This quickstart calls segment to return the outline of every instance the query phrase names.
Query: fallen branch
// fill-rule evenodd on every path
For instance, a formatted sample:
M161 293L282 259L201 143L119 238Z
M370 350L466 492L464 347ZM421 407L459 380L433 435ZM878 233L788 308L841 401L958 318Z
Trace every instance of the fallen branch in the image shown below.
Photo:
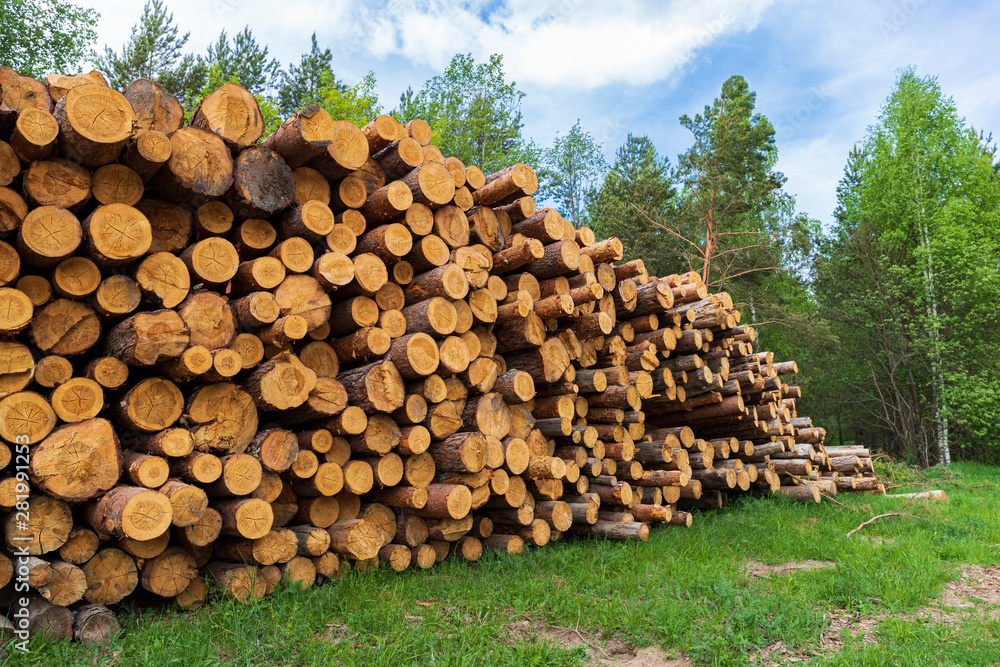
M847 533L847 537L849 537L854 533L866 526L873 523L879 519L894 516L903 516L915 519L919 519L920 518L909 514L898 512L891 512L876 516L862 523L857 527Z
M923 499L938 501L948 501L949 499L945 492L942 490L930 490L928 491L924 491L912 493L886 495L887 498L906 499L918 500Z

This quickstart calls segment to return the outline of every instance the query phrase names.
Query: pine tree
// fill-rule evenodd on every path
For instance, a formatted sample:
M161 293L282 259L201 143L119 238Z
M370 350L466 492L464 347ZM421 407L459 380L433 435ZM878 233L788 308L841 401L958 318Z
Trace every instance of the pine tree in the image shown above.
M114 88L122 90L133 80L141 78L153 80L176 92L181 81L187 77L183 74L194 66L194 59L190 56L184 57L182 53L191 33L180 34L178 26L174 22L173 13L168 11L162 0L149 0L145 5L139 23L133 26L129 42L125 44L120 53L116 53L106 45L104 55L97 60L98 67L104 71L110 85Z
M651 273L664 275L675 272L685 266L684 252L677 246L682 242L664 230L671 216L676 193L673 183L672 169L668 158L660 157L648 136L637 137L629 134L624 145L618 149L615 161L598 190L589 194L587 204L587 222L601 238L616 236L621 239L625 248L627 259L642 259Z
M261 95L275 88L279 80L281 69L280 63L275 59L269 58L268 47L259 45L249 27L245 27L243 31L235 35L230 42L227 32L223 30L216 42L209 46L208 52L204 59L205 65L218 69L218 74L223 80L236 82L255 95Z
M277 98L281 112L285 115L291 115L308 104L319 103L319 90L331 86L344 91L348 88L332 75L332 53L330 49L320 50L318 44L315 31L311 38L311 50L303 54L298 65L290 64L287 71L282 74Z
M682 186L680 217L683 223L698 230L697 237L687 237L698 245L703 281L720 289L734 278L776 269L779 260L773 255L781 226L791 218L794 202L780 190L786 178L781 173L773 170L777 157L773 125L755 109L756 95L741 76L735 75L723 84L720 97L693 118L683 115L679 122L693 134L694 145L679 157L677 174Z

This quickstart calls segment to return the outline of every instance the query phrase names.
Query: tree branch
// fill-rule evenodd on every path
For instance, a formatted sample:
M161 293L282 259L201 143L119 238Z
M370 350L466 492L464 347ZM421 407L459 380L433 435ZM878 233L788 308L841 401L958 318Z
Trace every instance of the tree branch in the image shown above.
M726 276L710 283L709 284L710 287L741 276L744 275L756 272L767 271L791 271L788 269L776 266L771 266L769 267L762 267L746 270L730 276Z

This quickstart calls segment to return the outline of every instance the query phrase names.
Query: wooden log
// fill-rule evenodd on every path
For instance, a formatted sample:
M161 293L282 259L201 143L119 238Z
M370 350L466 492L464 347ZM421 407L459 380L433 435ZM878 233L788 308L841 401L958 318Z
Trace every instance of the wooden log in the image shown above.
M207 600L208 594L204 578L199 575L193 578L186 589L173 599L180 609L192 610L201 608Z
M342 373L338 378L343 384L348 393L349 402L361 407L368 407L379 412L391 412L402 406L405 398L403 381L395 365L388 361L381 361Z
M212 508L218 512L222 519L222 534L239 537L240 536L250 539L256 539L264 536L271 530L274 519L271 505L260 499L254 498L235 498L216 501L212 503Z
M137 129L158 131L168 135L181 127L184 122L184 111L178 99L159 84L147 79L136 79L126 87L124 94L135 112Z
M99 551L82 566L87 583L87 589L84 594L84 598L91 603L111 604L119 602L132 593L138 584L138 572L134 559L120 549L106 548Z
M814 485L801 485L797 486L781 486L778 492L787 497L804 502L813 502L817 504L821 502L821 492L818 486Z
M42 269L51 267L73 254L82 242L82 228L76 217L67 210L51 206L43 206L33 210L25 216L18 230L17 245L18 250L26 264Z
M201 451L225 454L244 452L257 431L257 412L254 398L249 394L232 383L219 382L200 387L193 392L187 400L186 413L194 441L194 449Z
M87 646L98 646L114 639L120 634L121 627L116 615L103 604L85 604L76 608L73 612L73 639Z
M230 234L231 242L235 247L240 258L247 260L264 255L277 239L277 232L272 224L265 220L251 219L243 222Z
M267 429L258 432L247 448L246 453L258 460L265 469L280 473L289 469L295 462L299 452L298 440L293 432L282 429Z
M86 516L92 528L102 537L127 537L137 540L147 540L155 538L165 533L169 527L172 519L172 509L169 499L156 491L132 486L117 486L87 507Z
M635 521L630 522L624 521L598 521L592 524L574 524L570 532L588 535L604 537L608 539L618 540L647 541L649 534L649 524Z
M520 191L527 195L533 194L536 189L534 174L530 167L522 164L515 164L501 171L489 175L480 186L475 189L474 194L475 203L479 205L492 206L510 197ZM479 179L474 179L477 183Z
M53 113L60 126L59 142L61 151L68 159L90 168L102 166L115 160L132 134L136 118L130 102L120 93L102 85L91 83L72 88L57 104Z
M72 623L72 611L66 607L55 605L42 598L33 596L27 598L28 602L25 608L27 614L26 619L27 624L26 628L29 636L35 635L56 641L69 641L73 638Z
M285 120L283 124L263 141L261 145L278 153L291 168L299 167L309 160L318 155L330 144L333 134L333 118L317 104L309 104Z
M90 171L74 162L60 158L50 158L32 162L22 174L22 186L26 200L36 206L54 206L77 212L90 200L92 176ZM3 198L18 219L24 218L28 212L24 200L10 190L10 195ZM4 223L5 231L12 231L17 225L12 223Z
M331 538L330 551L360 559L374 558L383 544L383 532L373 523L360 519L337 521L326 529Z
M310 393L316 386L316 374L302 363L295 354L285 351L276 355L256 368L243 384L245 390L261 410L284 410L296 407L306 402Z
M149 183L162 166L169 160L172 152L172 146L166 133L150 129L148 130L138 130L134 136L129 140L124 151L121 156L121 162L136 173L144 184Z
M188 202L199 206L211 199L221 197L233 183L233 162L230 151L218 135L192 126L179 129L170 134L171 155L153 182L167 199L179 203Z
M191 119L191 126L210 131L221 137L233 150L238 151L249 148L262 136L264 129L263 118L256 100L249 91L235 83L225 83L218 89L210 93L201 100Z
M97 203L104 204L120 203L133 206L142 198L144 191L144 182L137 172L122 164L109 164L99 168L94 172L92 182L92 194Z
M188 586L197 573L195 559L182 548L177 546L171 546L159 555L145 562L140 577L140 584L146 590L162 597L173 597L183 592Z
M205 513L208 508L208 497L204 490L197 486L185 483L179 479L170 479L157 490L169 499L172 507L172 526L185 527L195 524Z
M435 208L448 204L453 199L455 192L454 180L447 168L442 164L435 162L426 162L422 165L413 169L399 181L407 186L413 196L413 201Z
M26 164L49 157L55 149L59 130L58 121L46 110L35 108L28 108L19 113L10 139L10 143L5 150L5 177L0 180L3 186L8 185L20 171L18 160Z
M226 595L240 602L260 599L264 596L266 589L266 584L257 567L250 565L212 561L206 567L206 574L211 577Z
M485 467L487 450L486 438L482 433L476 432L455 433L440 441L432 443L428 449L428 453L432 456L438 470L453 472L478 472Z

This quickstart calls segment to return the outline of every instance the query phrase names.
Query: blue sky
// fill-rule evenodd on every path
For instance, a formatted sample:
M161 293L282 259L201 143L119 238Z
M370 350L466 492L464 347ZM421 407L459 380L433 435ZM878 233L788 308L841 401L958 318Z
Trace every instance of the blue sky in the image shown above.
M235 33L246 25L286 66L308 48L310 34L316 30L321 46L334 50L336 74L350 84L373 70L384 106L392 108L407 85L419 88L425 80L441 72L456 52L471 53L482 61L495 51L503 54L508 75L527 95L522 106L526 134L544 146L580 118L583 127L601 141L609 161L629 132L648 135L661 153L674 158L689 145L689 135L678 123L679 115L697 113L718 95L722 82L732 74L743 74L757 93L758 108L776 127L780 159L778 167L788 178L786 190L797 197L799 209L828 224L836 202L835 189L851 146L862 139L890 91L899 69L913 64L921 75L935 75L971 125L1000 134L1000 56L995 35L1000 26L1000 3L899 0L894 2L742 0L619 0L615 2L576 0L470 0L463 2L425 0L167 0L182 31L191 31L189 48L201 53L223 28ZM76 0L101 11L97 42L119 48L142 12L139 0Z

